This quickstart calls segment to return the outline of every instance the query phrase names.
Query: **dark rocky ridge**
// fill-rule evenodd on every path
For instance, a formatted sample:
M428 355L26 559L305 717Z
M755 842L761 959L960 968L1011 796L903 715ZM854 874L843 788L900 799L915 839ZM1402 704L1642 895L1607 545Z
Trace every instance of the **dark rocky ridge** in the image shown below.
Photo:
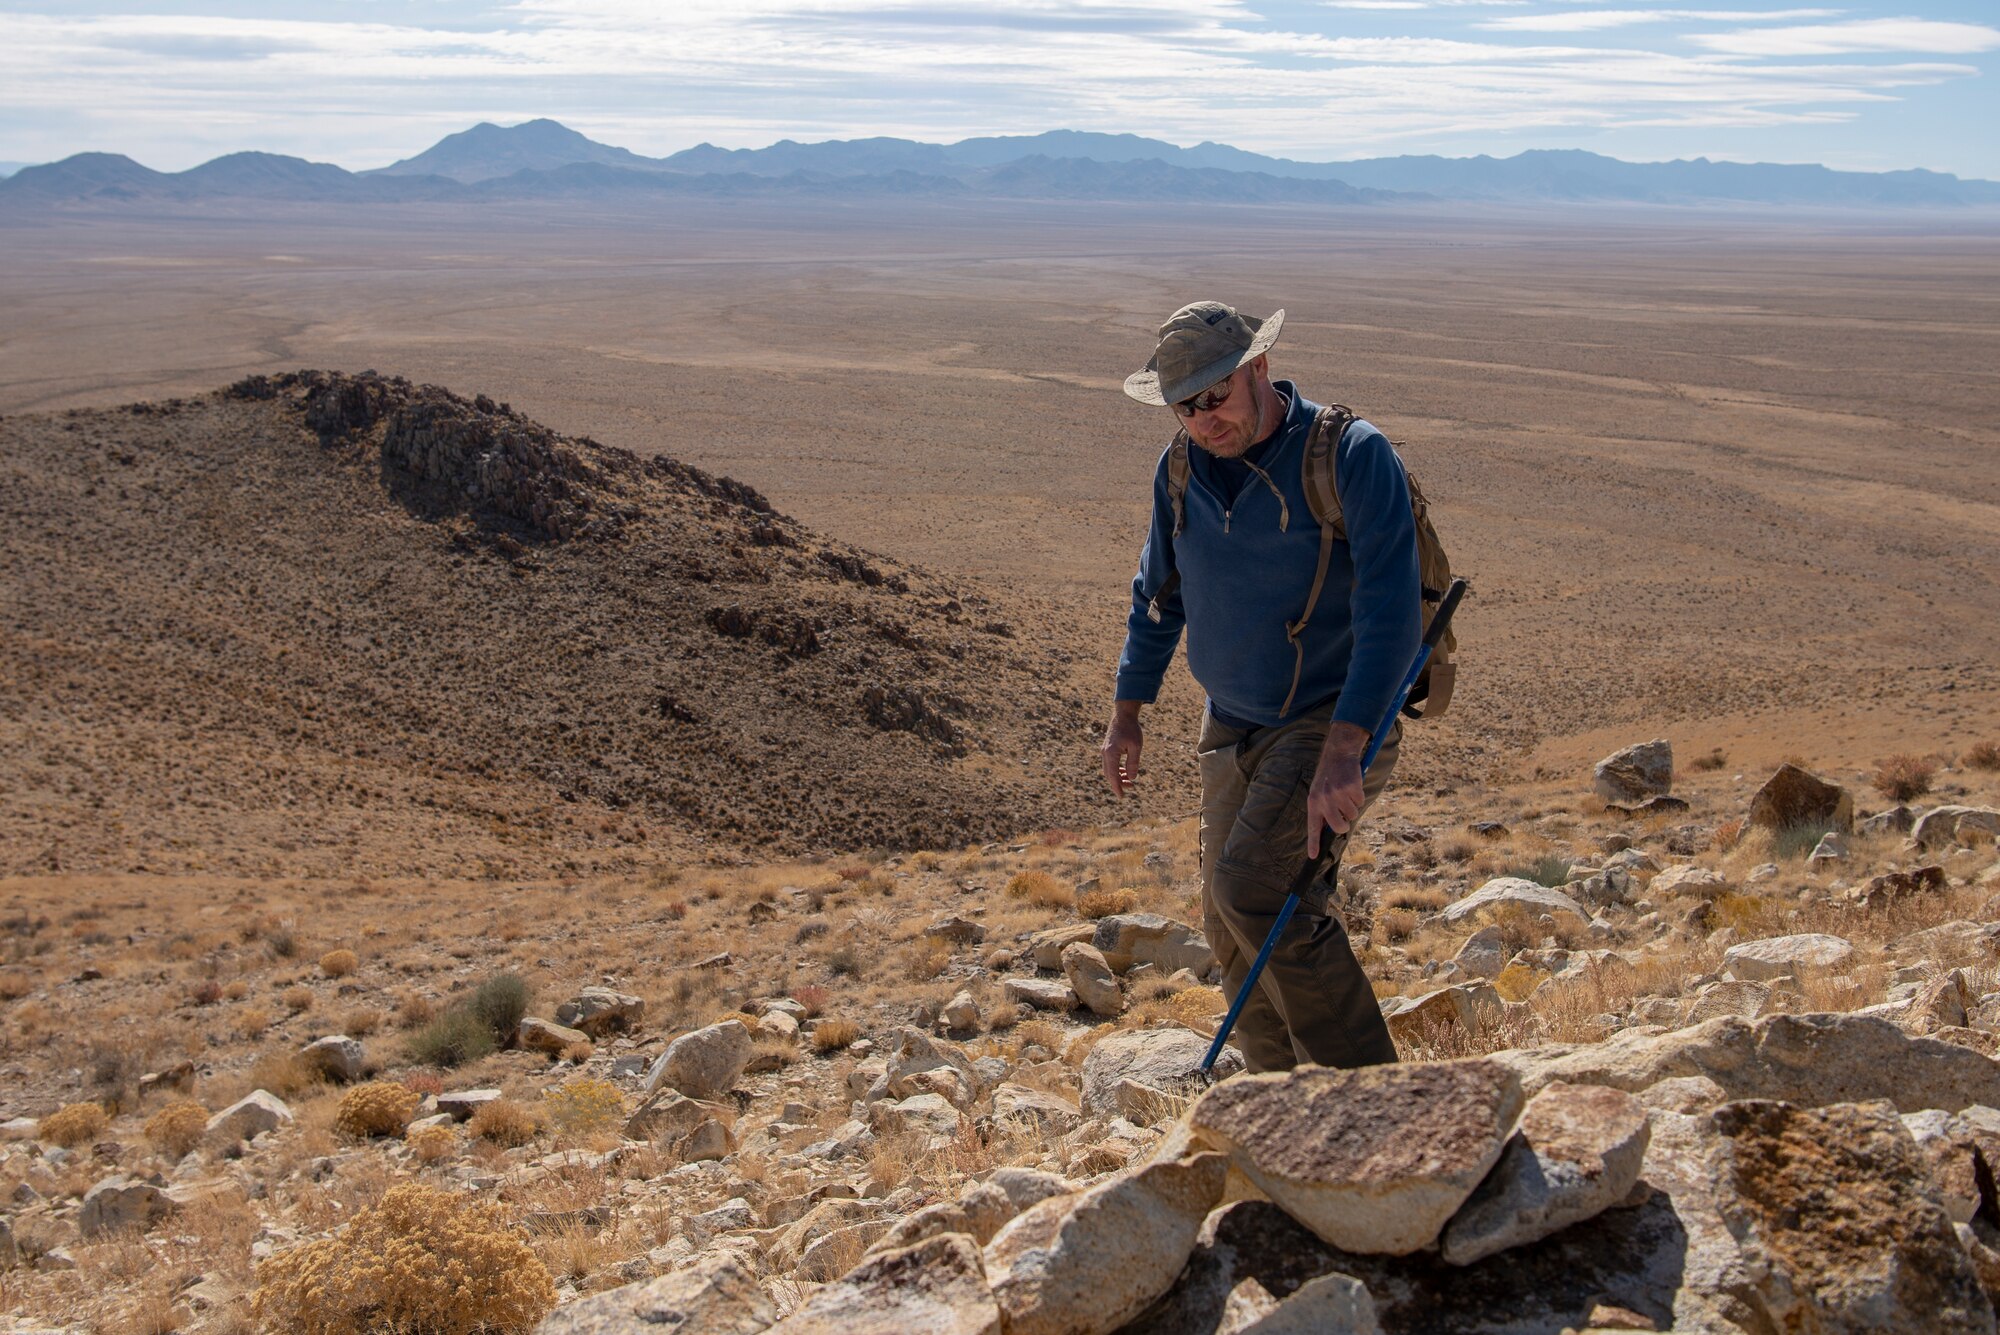
M1016 636L1001 611L976 592L811 534L740 482L550 431L503 404L380 376L307 372L251 379L201 399L0 420L0 558L15 574L0 589L0 870L268 867L433 871L542 865L617 866L678 835L766 852L954 845L1094 818L1087 750L1096 720L1062 683L1065 655ZM1025 761L1062 779L995 778L993 766Z

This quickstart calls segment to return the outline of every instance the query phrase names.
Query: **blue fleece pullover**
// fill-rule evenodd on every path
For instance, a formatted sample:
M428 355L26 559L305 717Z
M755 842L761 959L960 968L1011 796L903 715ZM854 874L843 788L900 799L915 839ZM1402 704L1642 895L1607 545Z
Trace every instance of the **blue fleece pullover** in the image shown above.
M1302 473L1305 446L1317 405L1304 399L1290 382L1277 381L1291 406L1279 430L1253 456L1284 499L1253 474L1231 501L1211 455L1192 444L1182 533L1174 537L1165 452L1156 468L1150 531L1133 584L1128 632L1117 675L1116 698L1153 701L1185 626L1189 667L1219 718L1267 727L1337 699L1332 718L1373 730L1416 653L1421 635L1419 567L1407 479L1386 437L1364 420L1349 425L1336 451L1335 468L1349 541L1334 544L1324 587L1303 636L1304 664L1291 712L1280 717L1297 661L1285 627L1303 611L1317 564L1320 531L1305 498ZM1158 623L1148 616L1148 607L1176 569L1182 582L1161 604Z

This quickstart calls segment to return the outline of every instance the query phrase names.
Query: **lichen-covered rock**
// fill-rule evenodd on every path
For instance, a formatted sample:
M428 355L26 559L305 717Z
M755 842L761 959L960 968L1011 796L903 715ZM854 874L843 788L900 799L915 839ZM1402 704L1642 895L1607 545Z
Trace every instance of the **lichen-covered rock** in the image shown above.
M1134 913L1107 916L1099 920L1090 941L1114 970L1122 973L1139 964L1153 964L1164 976L1184 967L1199 975L1205 973L1214 961L1207 939L1191 927L1158 914Z
M1221 1155L1199 1154L1185 1160L1154 1162L1076 1194L1043 1201L1009 1223L986 1248L986 1267L1010 1335L1076 1335L1080 1332L1109 1332L1140 1313L1176 1280L1207 1214L1221 1195L1228 1167Z
M1969 845L1982 841L1991 842L2000 837L2000 810L1953 805L1945 805L1930 810L1917 820L1911 832L1912 840L1919 848L1927 850L1957 844Z
M346 1035L329 1035L306 1044L299 1052L300 1059L311 1070L336 1083L351 1083L361 1079L365 1072L365 1062L362 1044Z
M282 1099L260 1088L212 1116L206 1125L205 1136L218 1143L234 1143L248 1140L263 1132L275 1130L292 1122L294 1116Z
M1065 982L1032 978L1007 978L1002 984L1003 994L1007 1000L1039 1009L1062 1012L1074 1009L1077 1003L1077 997L1073 989Z
M1778 1101L1754 1100L1725 1105L1712 1116L1728 1147L1728 1173L1719 1210L1745 1254L1752 1287L1742 1298L1773 1330L1925 1335L1942 1332L1993 1332L1994 1312L1945 1210L1930 1189L1921 1153L1891 1108L1878 1104L1802 1109Z
M115 1174L97 1182L84 1195L77 1219L78 1230L85 1241L125 1231L143 1231L175 1209L175 1204L157 1183L123 1174Z
M525 1017L518 1023L517 1042L521 1048L556 1055L577 1047L588 1047L591 1043L590 1037L584 1032L538 1017Z
M1374 1066L1351 1071L1309 1066L1291 1072L1240 1077L1208 1091L1189 1113L1189 1131L1196 1144L1225 1152L1251 1184L1331 1245L1355 1252L1409 1253L1430 1244L1498 1160L1525 1102L1518 1077L1504 1066L1483 1058L1462 1061Z

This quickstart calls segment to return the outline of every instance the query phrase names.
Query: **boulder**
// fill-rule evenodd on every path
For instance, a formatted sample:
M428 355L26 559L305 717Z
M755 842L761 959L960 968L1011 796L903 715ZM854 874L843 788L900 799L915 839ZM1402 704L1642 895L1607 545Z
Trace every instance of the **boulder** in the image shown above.
M1729 880L1718 872L1692 864L1683 864L1669 867L1659 872L1648 885L1647 893L1656 900L1672 896L1692 895L1705 899L1712 899L1732 889Z
M1238 1335L1380 1335L1382 1329L1377 1320L1374 1303L1367 1287L1353 1276L1335 1272L1310 1280L1295 1292L1236 1329Z
M1251 1183L1329 1244L1353 1252L1405 1254L1429 1245L1498 1160L1524 1104L1521 1083L1513 1071L1489 1059L1377 1066L1351 1070L1315 1067L1232 1080L1205 1093L1188 1115L1193 1142L1224 1152Z
M1846 838L1838 830L1825 833L1808 856L1808 867L1815 870L1823 870L1849 859L1850 851Z
M1863 908L1873 909L1903 900L1939 893L1945 890L1947 882L1942 866L1928 865L1906 870L1895 870L1874 876L1853 893L1853 900Z
M1672 788L1673 759L1670 742L1661 739L1625 748L1597 762L1593 772L1593 790L1606 803L1633 804L1654 796L1666 795Z
M646 1076L645 1087L649 1094L664 1084L694 1099L717 1099L728 1093L742 1073L752 1053L753 1042L749 1029L739 1020L732 1019L684 1034L674 1040L654 1063Z
M484 1088L441 1093L436 1096L435 1104L438 1114L448 1114L454 1121L463 1122L469 1120L480 1108L501 1098L503 1094L499 1088Z
M931 938L943 940L955 945L977 944L985 940L986 930L983 925L958 915L950 915L933 922L925 928L924 935Z
M1487 926L1479 929L1466 939L1453 959L1462 972L1476 978L1489 979L1496 977L1504 970L1507 956L1503 933L1498 926Z
M957 1045L933 1037L913 1028L906 1027L896 1030L889 1039L890 1055L886 1061L881 1086L886 1095L900 1099L923 1093L938 1093L958 1107L969 1106L983 1083L976 1066Z
M1076 1194L1045 1200L1011 1221L986 1248L987 1271L1009 1335L1073 1335L1077 1332L1110 1332L1136 1316L1175 1282L1206 1216L1221 1195L1229 1167L1221 1155L1198 1154L1186 1160L1154 1162Z
M1954 969L1924 983L1898 1019L1904 1028L1913 1034L1931 1034L1941 1029L1966 1027L1970 1012L1978 1003L1962 970Z
M1867 817L1856 823L1856 832L1865 836L1869 835L1884 836L1896 833L1909 833L1913 828L1918 814L1911 808L1901 804Z
M1522 878L1504 876L1491 879L1474 891L1445 907L1440 917L1448 925L1485 921L1514 914L1525 914L1531 921L1550 914L1560 923L1581 930L1588 926L1589 915L1563 892Z
M1969 1223L1987 1196L1981 1187L1982 1156L2000 1148L1990 1131L1984 1135L1970 1117L1977 1109L1959 1115L1935 1110L1903 1115L1903 1122L1923 1156L1941 1203L1955 1223Z
M1065 1100L1051 1093L1014 1083L1003 1083L995 1089L993 1096L993 1116L996 1121L1033 1127L1044 1134L1063 1135L1074 1129L1083 1120L1080 1111Z
M1091 942L1115 971L1122 973L1139 964L1154 964L1164 975L1185 967L1198 975L1205 973L1214 961L1206 938L1195 929L1161 915L1145 913L1109 915L1098 921Z
M1726 949L1723 962L1725 970L1738 980L1763 981L1789 976L1797 978L1812 972L1829 972L1841 970L1853 964L1856 952L1852 943L1841 937L1818 933L1802 933L1747 942Z
M1052 971L1060 969L1060 953L1070 943L1079 941L1088 942L1093 940L1097 930L1096 924L1087 922L1049 929L1035 934L1029 939L1027 949L1037 968Z
M77 1219L78 1230L84 1240L92 1240L109 1234L144 1230L174 1210L174 1203L157 1183L123 1174L115 1174L98 1182L85 1193Z
M246 1141L261 1133L274 1130L292 1123L293 1115L282 1099L260 1088L210 1117L206 1125L205 1136L220 1144Z
M944 1030L964 1032L975 1030L980 1026L981 1016L977 1002L968 991L961 990L952 997L940 1011L939 1023Z
M1023 1211L1047 1199L1078 1190L1077 1186L1058 1175L1043 1170L1014 1166L995 1169L988 1180L1006 1193L1016 1213Z
M1751 825L1776 830L1808 826L1846 831L1852 828L1852 797L1840 787L1826 782L1795 765L1787 763L1779 768L1752 798L1748 818Z
M788 1012L781 1010L771 1010L758 1017L755 1029L755 1036L788 1042L796 1040L799 1032L799 1021Z
M638 1027L644 1015L643 998L602 987L588 987L580 990L576 997L559 1005L554 1014L556 1024L582 1031L593 1040L619 1032L630 1032Z
M1636 1093L1669 1078L1703 1076L1715 1082L1729 1099L1780 1099L1803 1106L1886 1099L1907 1113L1932 1108L1955 1112L1974 1104L2000 1107L2000 1065L1974 1051L1930 1038L1911 1036L1886 1019L1850 1014L1773 1014L1753 1023L1729 1016L1679 1031L1623 1030L1601 1043L1509 1050L1489 1057L1517 1072L1530 1095L1556 1080L1608 1086Z
M884 1252L911 1246L930 1238L950 1233L965 1234L982 1247L1021 1210L1003 1188L990 1183L967 1183L954 1200L936 1202L894 1223L871 1247L871 1252Z
M1884 1335L1994 1331L1994 1312L1948 1215L1930 1188L1922 1155L1894 1111L1878 1103L1805 1109L1778 1101L1752 1100L1724 1105L1711 1116L1727 1147L1719 1212L1741 1249L1750 1286L1737 1296L1768 1330L1880 1332Z
M1092 945L1081 942L1073 942L1063 948L1060 958L1063 971L1078 1001L1093 1013L1103 1017L1114 1017L1122 1013L1125 1007L1125 998L1118 981L1102 953Z
M1696 993L1686 1018L1688 1025L1698 1024L1723 1016L1731 1016L1746 1020L1754 1020L1766 1013L1771 1003L1772 989L1761 983L1744 980L1723 980L1702 986Z
M1982 841L1991 842L2000 837L2000 810L1956 805L1944 805L1932 809L1916 820L1911 832L1912 839L1918 848L1926 850L1958 844L1969 845Z
M585 1032L538 1017L525 1017L518 1023L517 1044L524 1049L558 1055L577 1046L590 1047L591 1039Z
M756 1215L744 1197L733 1197L720 1205L686 1218L683 1222L683 1227L689 1239L697 1246L702 1246L720 1234L748 1229L757 1224Z
M957 1137L963 1126L963 1116L942 1094L925 1093L898 1100L881 1100L869 1106L870 1123L874 1130L883 1133L909 1133L925 1136L932 1144L946 1143Z
M1448 1224L1443 1235L1442 1255L1447 1262L1462 1266L1502 1250L1533 1242L1622 1202L1636 1184L1650 1134L1649 1114L1634 1095L1600 1086L1577 1086L1555 1081L1529 1100L1499 1162Z
M1393 1039L1402 1044L1434 1040L1447 1033L1469 1036L1477 1032L1482 1022L1495 1018L1503 1011L1504 1001L1490 983L1481 982L1476 984L1448 986L1414 999L1387 1016L1388 1029Z
M769 1335L1001 1335L1001 1313L987 1282L978 1246L964 1234L946 1234L871 1257L838 1279L817 1289L789 1316L770 1329Z
M536 1328L535 1335L631 1335L641 1331L664 1335L759 1335L778 1317L753 1275L733 1252L722 1251L700 1257L682 1269L647 1282L632 1284L592 1295L556 1309Z
M1191 1097L1205 1087L1199 1069L1211 1041L1185 1029L1132 1030L1109 1034L1093 1046L1085 1058L1081 1072L1083 1112L1092 1117L1113 1117L1121 1114L1118 1085L1127 1080L1173 1097ZM1215 1066L1216 1079L1224 1079L1244 1069L1242 1057L1235 1049L1225 1047Z
M735 1146L728 1128L720 1121L712 1117L703 1120L684 1136L672 1143L671 1149L685 1164L723 1159L734 1150Z
M1073 989L1066 983L1033 978L1007 978L1002 983L1002 991L1007 1000L1039 1009L1055 1011L1069 1011L1077 1005L1077 997Z
M309 1042L299 1051L299 1057L308 1069L335 1083L351 1083L361 1079L365 1072L363 1047L359 1042L344 1035L331 1035Z

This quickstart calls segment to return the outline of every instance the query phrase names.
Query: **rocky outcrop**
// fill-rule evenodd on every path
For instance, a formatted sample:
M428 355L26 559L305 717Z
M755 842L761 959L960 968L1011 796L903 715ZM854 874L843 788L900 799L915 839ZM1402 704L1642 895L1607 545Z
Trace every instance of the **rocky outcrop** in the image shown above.
M692 1335L757 1335L776 1321L776 1312L750 1272L732 1252L720 1251L652 1281L624 1286L579 1300L552 1313L536 1328L536 1335Z
M1706 1076L1731 1099L1769 1098L1807 1106L1886 1099L1907 1113L1933 1108L1954 1112L1973 1104L2000 1107L2000 1064L1971 1050L1929 1038L1913 1037L1888 1020L1870 1016L1830 1014L1776 1015L1752 1023L1726 1016L1678 1032L1631 1028L1595 1045L1560 1045L1495 1053L1491 1059L1517 1072L1530 1094L1557 1080L1607 1086L1636 1093L1672 1077Z
M729 1020L681 1035L670 1044L648 1072L645 1083L649 1093L665 1085L693 1099L710 1100L726 1095L741 1075L751 1056L753 1042L748 1028L739 1020Z
M1776 830L1815 827L1851 831L1853 818L1852 797L1843 788L1825 781L1795 765L1786 763L1752 797L1748 817L1750 825Z
M772 1335L988 1335L1002 1335L1001 1314L985 1275L979 1247L964 1234L947 1234L870 1258L836 1280L816 1290L793 1314L769 1329Z

